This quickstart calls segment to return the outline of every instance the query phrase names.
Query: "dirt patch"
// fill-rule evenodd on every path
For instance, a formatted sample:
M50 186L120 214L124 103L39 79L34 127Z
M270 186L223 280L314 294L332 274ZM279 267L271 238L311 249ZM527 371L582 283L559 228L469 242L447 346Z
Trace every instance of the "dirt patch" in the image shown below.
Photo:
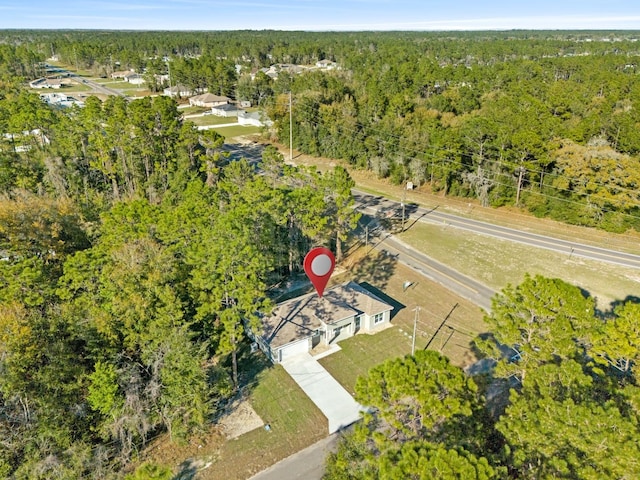
M222 417L219 422L219 426L222 432L227 439L231 439L236 438L243 434L251 431L264 425L263 421L250 404L248 400L244 399L234 401L229 408L229 412Z

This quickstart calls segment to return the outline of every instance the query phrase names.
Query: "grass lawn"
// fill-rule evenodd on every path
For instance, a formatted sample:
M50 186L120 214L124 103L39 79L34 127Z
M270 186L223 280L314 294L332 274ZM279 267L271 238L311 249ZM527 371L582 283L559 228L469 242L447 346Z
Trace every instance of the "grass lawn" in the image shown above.
M202 480L227 479L232 480L245 479L286 457L326 437L328 426L326 418L303 392L281 366L270 366L260 371L253 380L248 395L249 401L258 415L272 427L270 431L259 428L230 440L224 439L214 424L205 435L194 438L186 445L171 444L165 434L145 451L144 460L151 460L178 470L179 465L190 458L207 463L211 462L211 466L199 473L197 479ZM261 353L257 353L258 361L265 365L266 360Z
M122 90L122 93L129 97L139 98L152 95L152 92L150 90L143 88L133 88L129 89L126 89Z
M106 83L105 86L113 89L120 90L132 89L132 84L128 82L124 81L115 81L110 83Z
M212 125L220 125L224 124L237 123L237 118L235 117L227 118L229 117L222 117L214 115L207 115L203 116L195 117L185 119L185 121L189 121L199 126Z
M260 127L239 125L237 126L217 128L215 130L226 138L228 139L237 137L256 134L261 131Z
M180 108L179 111L182 114L186 115L196 113L200 113L211 110L210 108L206 108L197 106L189 106L185 108Z
M503 289L508 283L517 284L522 281L525 272L563 279L584 289L598 299L598 308L608 310L610 302L623 299L630 295L637 295L640 278L640 271L611 264L589 260L574 256L567 252L563 254L531 247L468 232L445 226L418 223L399 236L402 240L439 261L497 290Z
M75 83L63 89L62 88L63 93L69 93L71 94L75 92L88 92L93 90L93 88L89 86Z
M217 461L208 469L203 471L198 478L203 480L226 479L245 479L284 458L314 443L327 435L328 424L325 417L295 383L282 367L276 366L264 371L259 375L255 389L250 393L250 403L263 420L271 426L271 432L260 428L225 443L217 452Z

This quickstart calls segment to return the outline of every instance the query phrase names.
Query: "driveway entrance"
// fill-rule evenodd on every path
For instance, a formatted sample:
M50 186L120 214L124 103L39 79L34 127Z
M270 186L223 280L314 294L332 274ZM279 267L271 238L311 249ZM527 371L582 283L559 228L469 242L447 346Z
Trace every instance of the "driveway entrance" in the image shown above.
M328 419L329 435L340 429L350 425L360 418L360 412L366 409L358 404L348 392L307 352L284 360L281 364L287 372Z

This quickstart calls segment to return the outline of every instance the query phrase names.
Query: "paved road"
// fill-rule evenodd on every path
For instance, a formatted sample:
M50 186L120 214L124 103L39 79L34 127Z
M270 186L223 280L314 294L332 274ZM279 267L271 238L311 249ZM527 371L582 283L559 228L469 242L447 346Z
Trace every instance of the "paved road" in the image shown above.
M86 85L92 88L94 92L100 93L105 95L120 96L125 97L126 95L119 91L114 89L109 88L101 84L79 76L75 73L67 72L70 78L82 85Z
M383 251L395 257L401 262L425 276L489 312L491 307L491 298L497 293L485 285L445 265L418 251L387 232L380 230L369 232L369 243L372 248ZM371 222L370 225L376 221L368 218ZM375 235L377 231L380 235Z
M325 470L325 460L328 454L336 451L340 434L336 433L327 437L299 452L292 455L250 478L250 480L320 480L324 474Z
M438 211L437 208L429 209L409 204L406 208L408 221L418 221L450 226L460 229L540 248L619 265L631 268L640 268L640 256L632 254L587 245L583 244L499 226ZM401 215L401 203L353 190L356 201L356 207L364 213L379 216L392 215Z

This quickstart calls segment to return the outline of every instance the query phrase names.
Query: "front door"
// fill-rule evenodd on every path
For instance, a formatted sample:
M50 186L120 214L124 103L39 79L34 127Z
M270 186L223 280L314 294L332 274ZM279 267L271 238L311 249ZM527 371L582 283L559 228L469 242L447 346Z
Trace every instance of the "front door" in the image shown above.
M357 315L355 318L354 329L354 333L357 333L361 327L361 325L362 315Z

